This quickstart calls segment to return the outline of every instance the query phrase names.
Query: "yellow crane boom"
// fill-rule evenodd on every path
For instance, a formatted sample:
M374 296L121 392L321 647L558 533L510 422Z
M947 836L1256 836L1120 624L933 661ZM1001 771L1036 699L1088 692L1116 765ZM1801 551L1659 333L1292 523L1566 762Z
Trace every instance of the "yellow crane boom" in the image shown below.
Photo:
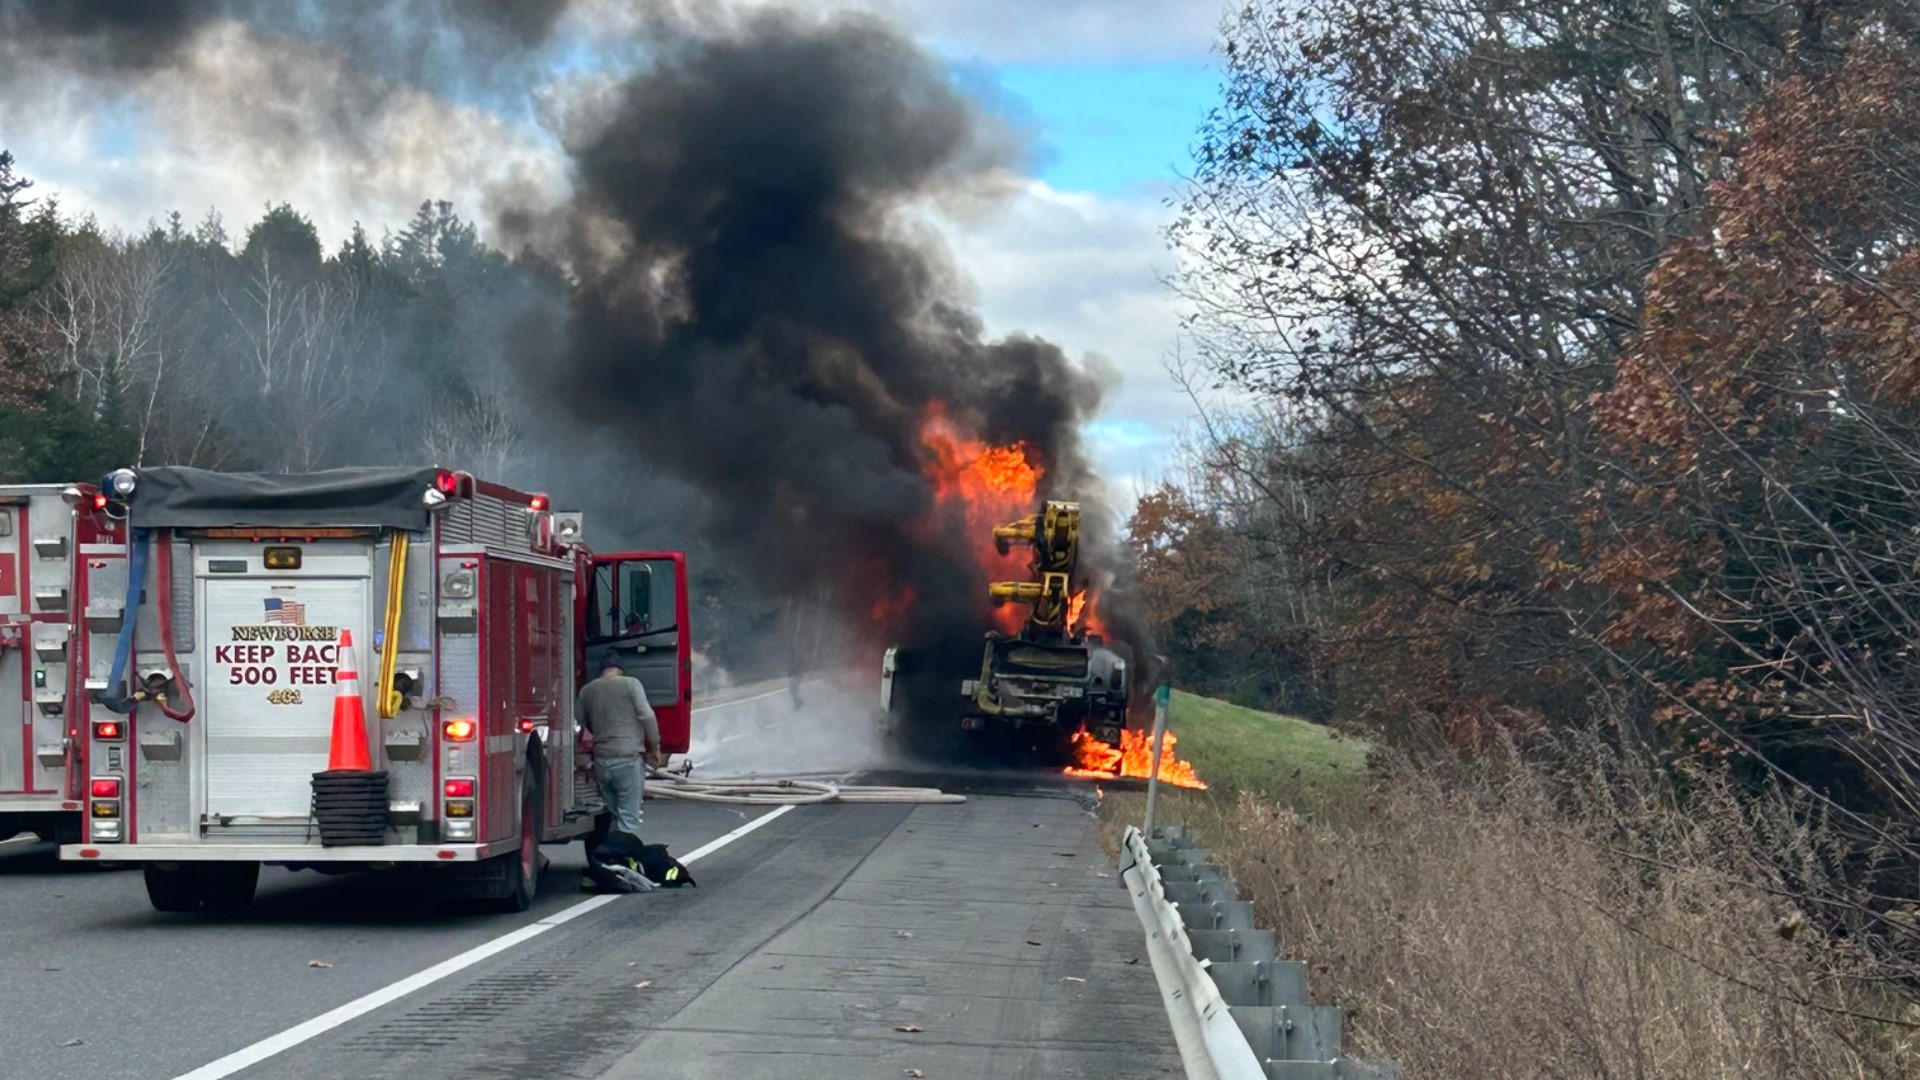
M996 582L989 584L989 595L995 604L1018 603L1031 607L1026 626L1030 634L1066 634L1072 594L1072 580L1077 564L1080 511L1079 503L1049 500L1038 513L992 530L997 550L1005 556L1015 543L1030 547L1033 553L1029 566L1034 579L1023 582Z

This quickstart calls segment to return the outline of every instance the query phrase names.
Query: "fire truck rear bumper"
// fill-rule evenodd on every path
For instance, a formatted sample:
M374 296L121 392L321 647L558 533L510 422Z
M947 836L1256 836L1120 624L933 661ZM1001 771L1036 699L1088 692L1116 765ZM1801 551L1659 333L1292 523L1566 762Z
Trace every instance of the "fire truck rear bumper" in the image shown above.
M516 840L487 844L399 845L328 847L298 845L206 843L194 844L138 843L65 844L60 848L61 861L138 862L256 862L267 864L353 863L371 865L453 863L471 863L517 850Z

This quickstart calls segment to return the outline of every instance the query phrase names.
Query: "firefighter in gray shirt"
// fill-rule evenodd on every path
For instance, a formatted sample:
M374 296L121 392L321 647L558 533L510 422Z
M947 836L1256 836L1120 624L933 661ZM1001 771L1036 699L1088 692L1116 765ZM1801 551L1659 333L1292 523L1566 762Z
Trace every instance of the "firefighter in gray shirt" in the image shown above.
M580 689L575 716L584 731L581 745L593 755L594 774L602 792L613 826L636 837L640 836L645 765L665 766L657 719L639 680L624 675L619 667L609 663L598 677Z

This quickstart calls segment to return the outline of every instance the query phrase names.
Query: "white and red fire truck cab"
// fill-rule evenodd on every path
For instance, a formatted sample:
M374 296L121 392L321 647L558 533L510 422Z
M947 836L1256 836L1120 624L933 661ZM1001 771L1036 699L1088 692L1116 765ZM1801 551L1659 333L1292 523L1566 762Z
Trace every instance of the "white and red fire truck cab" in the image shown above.
M76 551L94 538L64 498L91 499L94 489L56 485L0 486L0 687L6 688L0 708L0 841L28 831L47 841L79 839L81 798L71 760L78 748L69 735L69 704L73 691L68 651L76 626Z
M168 468L118 471L102 483L106 506L79 513L101 519L104 541L83 548L77 595L87 617L73 654L90 694L69 704L79 727L86 781L85 837L61 848L62 859L143 863L151 901L161 910L234 909L251 901L260 865L432 872L442 884L524 911L538 883L538 845L588 834L603 806L590 776L576 763L575 692L587 666L614 658L647 686L669 752L685 752L692 704L685 564L681 553L593 554L581 541L580 515L553 513L546 499L443 469L379 467L281 476ZM313 775L329 769L341 632L350 631L357 655L371 768L388 774L386 827L378 845L326 846L316 826Z

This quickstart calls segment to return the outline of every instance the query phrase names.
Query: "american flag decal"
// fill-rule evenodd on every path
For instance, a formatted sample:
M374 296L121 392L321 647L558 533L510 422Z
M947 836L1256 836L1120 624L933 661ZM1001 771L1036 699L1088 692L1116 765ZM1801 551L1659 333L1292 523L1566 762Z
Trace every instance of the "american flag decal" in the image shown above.
M266 621L270 624L279 624L302 626L306 624L305 608L303 603L292 599L268 598L264 600Z

